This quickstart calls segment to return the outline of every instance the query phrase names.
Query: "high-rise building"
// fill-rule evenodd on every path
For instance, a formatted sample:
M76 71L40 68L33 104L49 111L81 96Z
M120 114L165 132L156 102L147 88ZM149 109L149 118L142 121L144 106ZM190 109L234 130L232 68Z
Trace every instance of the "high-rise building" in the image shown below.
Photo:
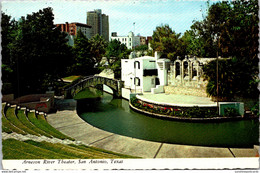
M102 10L101 9L97 9L93 11L88 11L87 14L87 25L93 26L92 27L92 36L95 36L97 34L102 35L106 41L109 41L109 19L108 15L102 14Z
M73 46L74 44L74 38L78 35L76 34L80 31L89 39L91 38L91 34L92 30L91 29L92 27L86 24L78 23L77 22L71 23L66 22L65 24L56 24L56 28L57 27L62 31L60 32L64 32L68 34L68 37L67 35L69 45Z

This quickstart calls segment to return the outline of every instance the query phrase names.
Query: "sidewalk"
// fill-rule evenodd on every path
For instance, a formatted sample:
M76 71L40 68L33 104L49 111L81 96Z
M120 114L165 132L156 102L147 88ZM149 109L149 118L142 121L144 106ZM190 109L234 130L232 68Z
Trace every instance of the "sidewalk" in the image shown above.
M77 115L76 110L63 110L53 114L49 114L47 118L48 122L54 127L63 133L79 141L81 141L86 145L92 146L119 153L136 156L144 158L222 158L226 157L230 158L239 157L256 157L258 151L253 148L252 149L232 148L222 148L206 147L196 146L180 145L163 143L147 141L124 136L119 135L108 132L97 128L92 126L83 120Z

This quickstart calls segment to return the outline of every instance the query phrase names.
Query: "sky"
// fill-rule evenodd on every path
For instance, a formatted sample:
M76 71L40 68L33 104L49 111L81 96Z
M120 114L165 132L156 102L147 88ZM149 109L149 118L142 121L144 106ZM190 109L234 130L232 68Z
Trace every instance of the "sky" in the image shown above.
M177 33L183 33L187 30L189 30L193 20L201 20L206 13L207 6L206 1L185 0L187 1L175 0L48 0L42 1L30 0L2 0L2 11L11 16L17 20L22 16L26 16L27 14L31 14L47 7L52 7L54 15L54 24L69 22L69 23L73 22L86 23L87 11L92 11L95 9L101 9L103 13L109 16L109 33L113 32L117 32L118 36L126 36L132 30L136 35L139 34L143 36L152 36L154 30L159 26L167 24Z

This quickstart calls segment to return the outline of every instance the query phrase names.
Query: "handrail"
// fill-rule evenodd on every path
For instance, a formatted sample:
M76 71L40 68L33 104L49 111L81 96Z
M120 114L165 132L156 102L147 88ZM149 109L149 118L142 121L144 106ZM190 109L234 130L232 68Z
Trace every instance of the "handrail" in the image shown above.
M104 78L108 80L119 82L121 81L117 79L106 78L108 77L98 76L93 75L91 76L86 76L79 80L80 81L75 84L67 88L65 88L66 91L71 89L80 84L81 83L93 78Z

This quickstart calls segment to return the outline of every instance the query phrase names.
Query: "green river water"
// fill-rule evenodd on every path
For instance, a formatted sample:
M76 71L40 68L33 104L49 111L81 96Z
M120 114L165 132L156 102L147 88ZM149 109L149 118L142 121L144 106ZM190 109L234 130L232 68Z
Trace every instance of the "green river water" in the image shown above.
M86 95L90 95L90 98L77 100L77 111L79 116L88 123L100 129L125 136L152 141L167 143L203 146L226 147L253 147L253 145L259 145L258 138L259 140L259 120L246 120L223 122L216 123L210 122L199 123L197 122L184 122L168 120L164 120L147 116L133 111L129 108L128 101L123 99L113 99L113 96L104 92L98 91L93 92L93 90L85 90ZM100 97L92 97L94 93Z

